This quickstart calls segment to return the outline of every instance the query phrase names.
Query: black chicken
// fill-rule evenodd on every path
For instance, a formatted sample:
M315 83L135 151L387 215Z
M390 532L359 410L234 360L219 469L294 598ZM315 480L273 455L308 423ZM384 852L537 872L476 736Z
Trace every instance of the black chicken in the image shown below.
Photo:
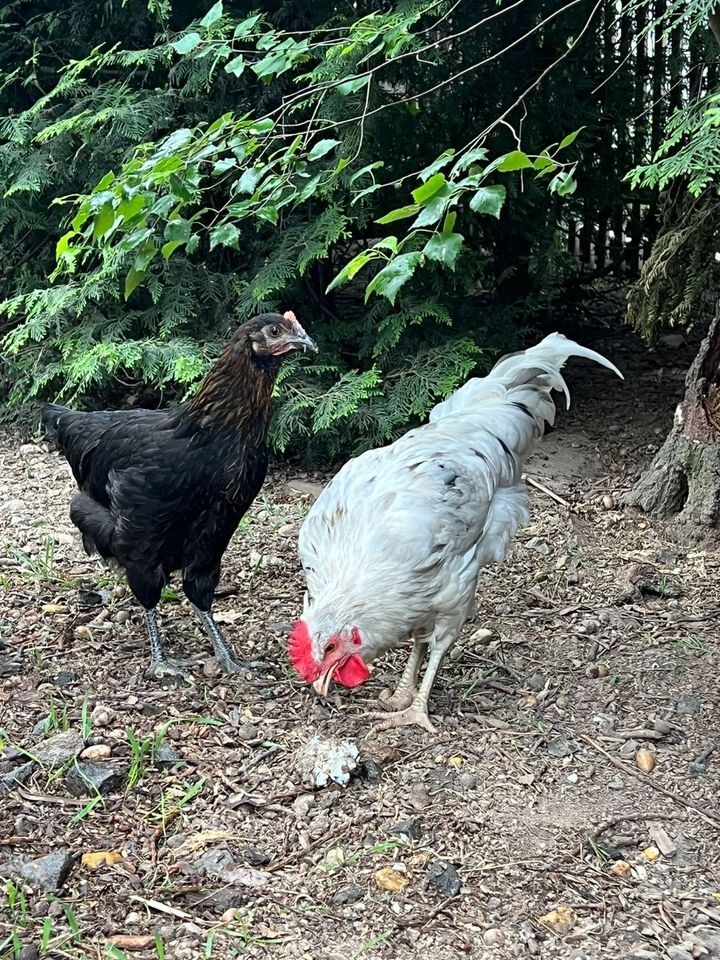
M273 387L282 360L291 350L318 350L290 310L284 314L262 314L239 327L192 400L174 409L78 412L56 405L48 405L41 416L45 429L69 463L80 490L71 503L70 518L82 533L84 548L123 568L132 592L145 609L152 658L146 677L182 675L186 664L167 658L155 611L163 588L174 571L182 570L184 592L196 610L213 644L221 670L231 672L240 667L210 612L219 577L222 556L241 519L264 483L268 460L266 437L270 419Z

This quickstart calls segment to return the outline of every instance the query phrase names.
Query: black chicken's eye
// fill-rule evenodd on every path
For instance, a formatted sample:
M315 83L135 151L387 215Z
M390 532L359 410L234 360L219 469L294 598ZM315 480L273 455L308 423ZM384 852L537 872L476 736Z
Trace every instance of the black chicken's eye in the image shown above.
M276 325L272 325L270 328L270 332L271 336L276 337L279 335L280 331L279 327Z

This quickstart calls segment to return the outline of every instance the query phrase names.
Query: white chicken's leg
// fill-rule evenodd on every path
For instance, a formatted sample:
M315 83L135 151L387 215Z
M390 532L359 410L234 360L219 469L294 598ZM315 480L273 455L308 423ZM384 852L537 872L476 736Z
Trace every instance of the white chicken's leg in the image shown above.
M400 680L393 694L381 694L379 698L388 711L402 710L410 706L418 694L417 683L419 671L427 650L427 639L415 639L413 647Z
M445 655L457 638L459 631L459 626L450 630L446 628L441 631L437 628L430 641L430 654L424 676L419 690L413 700L407 708L393 714L373 714L375 718L380 718L380 722L373 727L371 732L384 730L399 727L416 725L431 733L435 733L436 729L430 721L428 714L428 702L437 672Z

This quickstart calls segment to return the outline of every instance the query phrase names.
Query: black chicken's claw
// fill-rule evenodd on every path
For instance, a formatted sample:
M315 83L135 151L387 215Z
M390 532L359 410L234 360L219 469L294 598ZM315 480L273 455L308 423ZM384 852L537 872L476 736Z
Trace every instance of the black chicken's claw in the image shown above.
M187 681L192 679L188 669L192 665L192 661L186 660L179 660L168 658L151 662L144 672L145 679L161 680L176 680Z
M251 662L244 660L239 660L233 657L221 659L217 658L218 665L223 674L252 673L256 671Z

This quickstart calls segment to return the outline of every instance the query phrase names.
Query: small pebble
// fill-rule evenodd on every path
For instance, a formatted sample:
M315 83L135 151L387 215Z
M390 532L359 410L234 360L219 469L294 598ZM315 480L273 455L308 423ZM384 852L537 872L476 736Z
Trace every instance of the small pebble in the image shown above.
M485 945L493 947L504 945L506 938L502 931L498 928L491 927L484 932L482 938Z
M80 759L87 761L100 761L108 759L111 755L111 747L105 744L97 744L87 747L80 755Z
M616 505L615 499L611 495L605 494L602 499L602 504L605 510L611 510L615 509Z

